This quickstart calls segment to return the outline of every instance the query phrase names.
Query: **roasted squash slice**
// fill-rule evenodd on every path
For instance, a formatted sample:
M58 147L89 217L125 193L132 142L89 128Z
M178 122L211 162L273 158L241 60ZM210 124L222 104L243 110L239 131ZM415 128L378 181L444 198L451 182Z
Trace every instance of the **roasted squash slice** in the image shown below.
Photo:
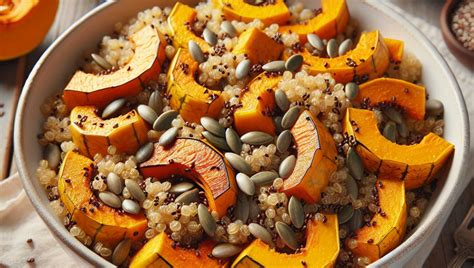
M165 50L166 42L163 35L151 25L144 28L131 36L131 40L135 47L135 53L130 62L118 70L105 74L100 74L86 73L80 70L76 71L64 90L64 100L67 106L71 109L77 106L86 105L93 105L101 108L114 100L122 97L133 96L139 93L142 89L142 84L153 78L156 78L160 72L161 66L165 59Z
M0 45L0 60L9 60L28 53L40 44L49 30L54 20L59 4L59 0L24 0L20 1L2 1L2 4L8 8L0 13L0 34L1 38Z
M179 112L183 119L189 122L199 122L201 117L206 116L217 118L223 107L224 101L220 95L222 91L216 90L212 90L202 86L195 81L195 74L198 69L198 63L194 61L188 51L184 49L178 49L178 50L170 66L168 73L168 85L167 92L170 97L170 106L175 110Z
M130 238L134 240L141 239L147 227L147 221L143 213L136 215L121 212L102 203L94 195L90 188L90 182L95 172L95 166L92 160L72 151L67 153L62 163L58 176L58 189L60 198L68 212L71 214L71 220L76 222L80 228L95 241L99 241L111 247L113 247L124 238Z
M271 38L267 36L264 32L256 28L252 28L245 31L240 35L237 43L233 49L233 54L243 54L247 55L248 59L254 64L264 64L270 61L276 60L280 58L281 53L283 52L284 48L283 44L278 43Z
M307 110L302 112L291 130L297 150L297 158L296 165L291 175L284 182L282 191L289 196L296 196L308 203L314 203L320 200L320 194L327 185L330 176L336 169L335 159L337 154L336 145L331 135L325 126Z
M354 238L348 238L357 240L357 246L351 250L355 255L368 257L372 263L387 253L400 244L405 234L407 213L404 182L399 180L383 179L376 182L376 187L378 196L380 212L376 213L370 222L370 226L366 225L360 229L356 230Z
M275 0L273 4L262 6L253 5L248 3L244 0L212 0L213 4L218 8L221 8L223 12L226 19L231 20L235 20L242 21L247 23L251 22L255 19L259 19L266 26L273 24L285 24L288 20L290 18L290 14L284 0Z
M283 33L293 32L298 34L302 42L306 42L306 34L315 33L320 37L326 39L334 38L338 34L344 32L350 18L350 15L345 0L321 0L322 12L308 21L304 23L292 25L288 25L280 27L279 31Z
M268 73L262 73L256 77L249 83L247 91L242 95L241 100L242 107L238 108L234 113L234 124L237 132L241 135L251 131L262 131L272 135L275 134L275 125L273 121L272 115L275 108L275 99L273 90L278 84L282 77L280 76L273 76Z
M390 178L396 180L404 180L406 189L414 189L430 181L439 170L454 151L454 145L433 133L430 133L423 138L419 144L409 145L399 145L388 140L378 131L376 115L371 111L352 108L347 109L344 124L344 131L355 138L357 143L356 150L361 157L365 167L369 171L375 173L384 178Z
M168 18L168 23L170 27L171 33L176 46L186 48L188 47L188 42L191 40L195 41L200 47L204 51L209 51L211 47L205 40L198 36L189 28L189 24L194 22L195 18L197 14L194 9L180 2L176 2Z
M165 147L155 144L154 152L151 158L140 165L140 170L145 177L154 177L160 179L166 179L173 175L180 175L196 181L204 190L211 210L216 211L221 217L227 213L227 209L236 203L237 189L235 179L235 175L231 166L220 152L212 146L201 140L186 138L178 138L173 145L169 147Z
M215 244L212 240L206 240L200 243L197 249L188 249L180 247L173 247L173 240L168 237L166 233L160 233L145 244L133 257L130 264L130 268L155 267L196 267L206 268L219 267L227 267L226 261L221 263L218 259L209 257Z
M104 120L96 114L96 109L92 106L77 106L71 111L70 118L71 122L70 129L72 140L82 154L92 157L96 154L106 155L108 146L113 145L121 152L129 154L134 154L142 144L147 143L147 132L149 128L143 119L139 116L137 112L133 110L126 114L108 120Z
M358 94L354 100L355 103L359 103L363 102L371 106L376 106L383 103L394 103L404 109L405 113L412 118L419 120L423 120L425 115L425 107L426 97L425 88L403 80L391 78L378 78L360 85L360 89Z
M247 248L243 250L231 266L236 268L253 267L333 267L337 259L340 250L339 243L339 233L337 216L329 214L325 215L327 220L325 223L314 220L308 222L306 234L306 245L298 253L290 254L280 253L276 251L259 239L254 240Z
M357 45L354 49L341 56L333 58L324 58L313 56L307 51L302 52L304 59L304 64L309 66L307 69L312 76L320 73L330 73L337 82L344 83L355 81L362 81L369 80L380 77L384 74L389 65L389 51L385 44L381 35L378 31L371 32L363 32Z
M384 41L387 46L387 47L389 50L390 58L392 62L401 62L402 59L404 54L404 42L400 40L388 38L384 38Z

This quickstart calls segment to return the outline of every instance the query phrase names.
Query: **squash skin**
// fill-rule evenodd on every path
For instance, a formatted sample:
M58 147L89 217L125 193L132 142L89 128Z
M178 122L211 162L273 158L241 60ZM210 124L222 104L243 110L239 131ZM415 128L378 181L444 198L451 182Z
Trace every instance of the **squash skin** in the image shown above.
M401 40L394 39L388 38L384 38L384 41L386 45L389 50L390 58L392 62L401 62L404 54L404 42Z
M377 30L372 32L363 32L357 45L353 50L352 50L341 56L333 58L322 58L311 55L308 51L304 51L301 53L304 58L304 64L310 74L315 75L321 73L330 73L337 82L342 83L347 83L355 80L359 80L362 76L367 76L368 81L369 80L383 76L383 75L389 66L390 61L388 48L385 44L381 35ZM351 67L347 65L347 60L348 58L352 59L357 65L356 67Z
M198 123L201 117L206 116L217 118L221 111L224 105L224 100L220 95L222 91L216 90L212 90L202 86L195 81L194 75L198 68L198 63L192 59L191 55L186 49L179 48L170 66L168 73L168 82L167 93L170 97L170 104L171 108L179 112L185 121Z
M439 170L449 158L454 150L454 145L433 133L426 135L419 144L409 145L399 145L388 140L379 132L375 115L372 111L352 108L348 108L343 124L344 130L349 135L354 137L357 143L356 150L363 162L366 169L370 172L377 174L379 177L405 181L405 188L410 190L421 186L430 182ZM354 131L357 127L358 131Z
M275 42L272 38L268 37L265 33L260 30L256 28L252 28L247 30L240 34L239 38L237 43L233 49L233 54L243 54L247 55L248 59L254 64L264 64L270 61L279 59L284 49L283 44Z
M387 179L379 179L376 183L381 212L385 213L385 217L378 213L372 218L370 227L366 225L355 232L357 244L357 247L351 250L356 256L367 256L372 263L377 260L400 244L403 239L405 233L406 227L407 210L405 196L405 189L403 181Z
M106 155L108 146L114 145L119 152L123 152L129 154L134 154L138 150L140 146L147 142L147 133L149 129L147 124L138 114L134 109L128 113L108 120L104 120L97 115L95 107L91 106L77 106L71 111L70 118L71 121L70 130L73 142L79 149L80 153L90 157L94 157L98 153L102 155ZM85 116L87 120L80 122Z
M48 32L55 18L59 4L59 0L24 0L8 13L0 14L0 34L1 38L0 47L0 61L12 59L28 53L38 46L42 41Z
M220 152L206 142L202 140L187 138L178 138L173 145L166 147L161 146L155 143L152 157L148 160L140 165L140 170L144 177L154 177L158 179L167 179L172 175L180 175L193 180L202 187L204 191L208 201L210 209L216 211L220 217L225 215L229 207L235 204L237 195L237 189L234 172L231 166Z
M294 142L297 149L297 156L296 165L292 174L284 182L282 190L287 196L295 196L303 200L308 203L314 203L319 201L321 193L327 185L331 174L337 169L335 159L337 155L337 151L335 143L326 127L316 118L309 111L305 110L300 115L295 124L290 130L294 138Z
M345 0L322 0L321 3L322 9L322 13L319 14L305 23L290 25L286 25L279 28L279 32L286 33L292 32L298 34L301 42L305 43L307 39L306 35L312 33L317 34L320 38L327 39L332 38L345 31L345 29L349 21L350 17L349 11Z
M251 22L255 19L261 20L264 25L268 26L275 23L278 24L284 24L288 21L290 17L290 13L286 5L284 0L275 0L275 4L264 6L256 6L249 4L244 0L212 0L212 2L216 8L222 9L224 15L227 20L237 20L242 21L247 23Z
M147 221L143 213L136 215L126 213L122 213L117 210L107 206L94 197L94 195L90 188L90 182L94 175L95 166L92 160L75 152L70 151L66 155L61 165L58 177L58 190L62 202L71 215L71 220L76 221L78 226L95 241L99 241L107 245L112 247L125 238L129 238L136 241L142 237L147 227ZM98 200L91 204L89 200ZM99 206L94 206L95 202Z
M185 267L187 266L204 268L221 267L227 267L227 263L225 261L220 265L218 259L213 259L208 257L216 243L211 240L206 240L200 243L197 250L199 251L199 256L196 255L196 251L192 249L187 249L179 247L174 248L171 246L173 242L167 235L166 233L160 233L145 244L133 257L130 264L129 268L154 267Z
M191 23L195 18L197 14L194 9L180 2L176 2L168 18L168 21L175 46L178 47L188 48L188 43L190 39L196 42L204 52L209 51L211 47L205 40L200 37L196 35L186 27L185 23Z
M275 125L273 121L272 114L276 106L274 92L274 88L276 88L282 77L280 76L274 76L269 73L265 72L254 78L248 85L248 89L241 97L241 101L242 107L238 108L234 113L234 125L237 132L241 135L251 131L262 131L272 135L275 135Z
M383 103L394 103L403 108L407 115L418 120L423 120L425 116L425 111L426 95L425 88L403 80L391 78L378 78L359 85L360 90L354 101L355 103L368 102L369 105L377 105Z
M64 100L68 108L71 109L77 106L88 105L94 105L101 109L115 99L137 95L142 89L142 84L147 82L151 79L156 78L160 71L166 57L165 53L166 41L161 33L151 25L144 28L130 37L135 46L135 54L128 64L116 71L109 74L100 74L86 73L80 70L76 71L64 90Z
M233 263L231 267L235 268L252 267L280 267L284 264L284 267L302 267L302 261L306 262L307 267L334 267L339 253L339 232L337 215L326 214L327 221L324 223L312 219L307 225L306 238L306 246L302 248L300 253L289 254L281 253L276 251L259 239L254 240L247 248L243 250Z

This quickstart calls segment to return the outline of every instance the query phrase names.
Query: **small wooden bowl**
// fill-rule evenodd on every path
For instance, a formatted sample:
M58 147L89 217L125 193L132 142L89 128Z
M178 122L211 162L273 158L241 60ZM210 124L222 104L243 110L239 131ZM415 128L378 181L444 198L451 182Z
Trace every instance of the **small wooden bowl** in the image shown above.
M454 34L451 29L451 15L456 7L460 0L447 0L444 5L441 12L440 19L441 30L444 38L445 42L450 50L457 58L461 62L466 65L472 65L474 61L474 51L471 51L464 47L458 40Z

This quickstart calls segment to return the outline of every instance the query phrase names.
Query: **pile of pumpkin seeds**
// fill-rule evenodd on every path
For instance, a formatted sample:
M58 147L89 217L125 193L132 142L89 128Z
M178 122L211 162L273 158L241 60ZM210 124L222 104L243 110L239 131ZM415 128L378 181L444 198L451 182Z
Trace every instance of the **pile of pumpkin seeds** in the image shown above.
M353 48L353 43L352 39L348 38L344 40L339 44L336 39L322 40L317 34L311 33L306 36L308 41L307 45L306 47L312 50L312 54L319 56L326 56L330 58L334 58L340 56L342 56L348 52Z

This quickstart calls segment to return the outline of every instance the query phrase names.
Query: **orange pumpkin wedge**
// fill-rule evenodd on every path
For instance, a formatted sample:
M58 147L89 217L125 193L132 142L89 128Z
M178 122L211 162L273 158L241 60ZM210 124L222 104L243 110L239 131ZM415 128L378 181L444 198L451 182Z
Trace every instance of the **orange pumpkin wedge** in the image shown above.
M124 238L130 238L134 240L141 239L147 227L147 221L143 213L136 215L121 212L102 203L94 195L90 188L90 182L94 174L95 166L92 160L72 151L67 153L61 165L58 177L58 189L60 198L68 212L71 214L71 220L76 222L81 229L95 241L99 241L108 246L113 247Z
M147 82L151 79L157 77L161 70L161 66L165 59L165 50L166 42L163 35L151 25L144 28L131 36L131 40L135 47L135 53L130 62L118 70L105 74L100 74L86 73L80 70L76 71L64 90L64 100L68 108L72 109L77 106L86 105L93 105L99 108L103 107L112 101L119 98L137 95L142 89L142 84Z
M279 28L279 31L283 33L288 33L292 32L298 34L301 41L306 42L306 35L312 33L316 34L323 39L329 39L334 37L338 34L344 32L350 18L349 11L345 0L321 0L322 12L308 21L300 24L290 25L286 25Z
M384 38L384 41L386 45L389 50L390 58L392 62L401 62L404 54L404 42L400 40L388 38Z
M215 7L222 9L223 12L226 19L231 20L236 20L248 23L254 21L252 20L258 19L266 26L273 24L283 24L287 22L290 17L290 13L286 5L284 0L275 0L273 4L267 5L253 5L244 0L211 0Z
M222 91L216 90L212 90L202 86L195 81L195 74L198 70L198 63L193 59L188 51L180 48L177 52L170 66L168 73L168 85L167 92L170 97L170 103L171 108L179 112L183 119L189 122L199 122L201 117L206 116L217 118L223 107L224 103L224 99L220 95Z
M272 38L268 37L265 33L255 27L250 29L246 30L240 35L237 43L233 49L233 54L243 54L247 55L248 59L254 64L264 64L270 61L276 60L280 58L281 53L283 52L284 48L283 44L275 42Z
M359 85L360 89L358 94L354 100L355 103L359 103L363 102L371 106L375 106L382 103L394 103L403 108L407 115L418 120L423 120L425 116L425 107L426 97L425 88L403 80L391 78L378 78Z
M187 48L189 40L195 41L200 47L204 51L209 51L211 47L207 42L190 30L188 25L194 22L197 14L194 9L180 2L176 2L168 18L168 23L170 27L171 33L176 46L179 47Z
M357 45L354 49L341 56L330 58L324 58L313 56L307 51L302 52L305 64L309 73L313 75L321 73L330 73L337 82L344 83L360 80L369 80L380 77L384 74L389 65L389 51L385 44L381 35L377 30L372 32L363 32Z
M230 206L234 205L236 201L237 191L234 172L230 165L224 157L218 150L207 143L201 140L186 138L178 138L173 145L169 147L165 147L155 144L155 148L152 157L148 160L140 165L140 170L144 177L154 177L158 179L166 179L173 175L179 175L194 180L204 191L208 201L210 209L217 212L219 216L224 216Z
M276 102L275 104L274 89L278 84L282 77L280 76L274 76L269 73L265 72L254 78L248 85L248 89L241 97L241 101L242 107L238 108L234 113L234 124L237 132L241 135L251 131L262 131L272 135L275 135L275 125L273 121L272 114L275 108Z
M18 0L16 1L1 1L2 7L6 7L6 10L0 11L0 61L12 59L25 54L32 50L40 44L48 32L54 20L59 4L59 0Z
M71 121L70 130L73 142L78 148L81 153L90 157L94 157L98 153L104 156L107 154L107 148L111 145L115 146L119 152L130 154L134 154L140 146L147 142L147 133L149 128L145 122L138 114L135 110L128 112L127 114L106 120L97 115L95 107L91 106L77 106L71 111L70 118Z
M290 254L280 253L276 251L259 239L254 240L250 245L245 248L235 260L231 267L235 268L272 267L305 267L304 262L307 267L334 267L340 250L339 241L339 232L337 216L329 214L325 216L328 221L324 222L313 220L307 223L306 238L306 243L305 247L300 249L299 253Z
M373 111L351 108L347 109L344 124L344 130L349 135L354 137L357 143L356 150L362 159L365 167L369 172L376 173L379 177L388 178L395 180L404 180L406 189L412 189L417 188L430 181L448 159L454 150L454 145L433 133L430 133L423 138L419 144L409 145L399 145L388 140L381 134L377 126L377 120Z
M336 170L335 160L337 153L336 145L331 135L325 126L316 118L309 111L305 110L300 115L293 127L290 130L294 138L294 142L296 146L297 154L296 165L292 173L284 182L282 191L288 196L295 196L303 200L308 203L314 203L320 200L320 194L327 185L331 174Z
M357 246L351 250L355 255L368 257L372 263L400 244L405 234L407 213L404 182L399 180L383 179L376 182L376 187L378 196L380 212L376 213L370 222L370 226L366 225L360 229L356 230L354 239L357 241Z

